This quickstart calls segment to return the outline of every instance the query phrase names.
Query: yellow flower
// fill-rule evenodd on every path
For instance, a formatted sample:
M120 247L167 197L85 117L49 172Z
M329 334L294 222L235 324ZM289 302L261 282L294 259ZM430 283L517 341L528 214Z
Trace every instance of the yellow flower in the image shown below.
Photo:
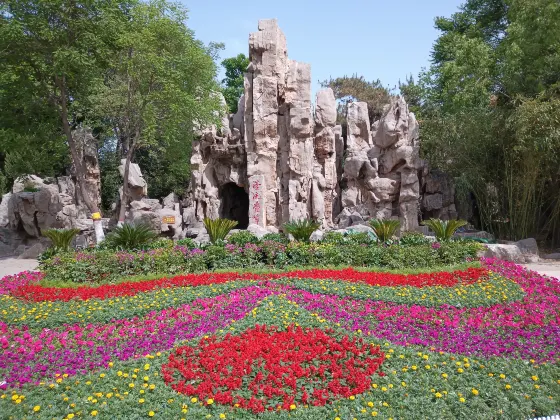
M145 402L146 401L142 398L143 399L139 399L138 402L141 404Z
M91 413L90 412L91 416L97 416L98 412L95 410L94 409Z
M464 403L466 401L465 398L461 397L460 399L459 397L459 401L462 403Z
M474 388L472 390L472 394L474 395L478 395L479 393L479 391Z
M340 417L335 417L335 419L333 420L341 420Z
M443 378L447 378L449 376L445 373L443 373L442 376Z
M210 405L212 405L214 402L214 400L210 398L210 399L207 400L207 404Z
M505 387L505 389L509 390L510 388L511 390L511 385L510 384L506 384Z
M148 414L148 416L153 417L155 415L154 411L150 411Z
M149 379L149 377L148 376L144 376L143 379L144 381L148 381Z
M222 412L219 416L220 419L226 419L226 415L223 413Z
M436 399L437 398L441 398L442 396L442 394L438 392L436 393L435 394Z
M38 412L40 410L40 406L38 405L37 405L33 407L33 411L36 412Z
M123 375L122 371L118 371L117 374L118 376L122 376Z
M378 415L378 412L374 411L370 414L374 417Z
M104 378L105 376L104 372L103 374L102 372L100 375L100 378Z
M135 384L134 386L134 383L130 383L129 386L130 388L134 388Z
M150 364L145 364L144 366L144 370L149 370L150 366Z
M194 403L198 402L197 401L197 398L193 398L195 397L191 398L191 402Z
M538 376L534 375L530 378L534 381L538 381Z
M373 407L374 405L374 403L370 401L371 402L369 402L366 404L370 407Z
M384 393L385 391L386 393L387 389L386 387L382 387L381 389Z
M113 367L113 362L109 362L108 365L109 367Z
M355 398L356 397L352 395L348 398L351 400L354 400Z
M504 374L500 374L499 376L501 379L505 379L506 376Z
M150 391L151 390L155 389L155 385L154 384L150 384L149 387Z
M74 416L74 414L72 413L68 414L67 417L68 419L72 419Z
M291 409L289 410L295 410L296 409L296 405L295 404L291 404L289 408Z
M457 371L459 372L457 373L462 373L465 371L461 368L460 367Z

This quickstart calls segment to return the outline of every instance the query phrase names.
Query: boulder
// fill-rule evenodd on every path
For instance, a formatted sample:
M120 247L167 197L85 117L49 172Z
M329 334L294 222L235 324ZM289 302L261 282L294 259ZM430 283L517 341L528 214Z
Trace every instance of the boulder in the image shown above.
M247 226L247 231L251 233L260 239L270 232L265 228L259 225L255 224L249 224L248 228Z
M543 255L542 257L543 259L554 260L560 260L560 252L556 252L558 253L554 253Z
M529 238L523 239L514 243L520 250L523 255L524 255L526 263L535 263L539 261L538 248L537 241L533 238Z
M503 260L522 264L528 262L533 262L531 261L527 261L526 257L518 246L514 244L488 244L484 253L484 257L491 258L495 258Z
M369 226L365 225L354 225L350 227L347 230L348 233L366 233L370 236L375 239L377 238L375 234L373 229Z
M125 221L128 223L137 224L143 224L147 226L155 232L160 233L161 231L161 219L158 213L152 211L140 210L130 210L127 214Z
M12 195L11 193L6 193L8 194L4 194L1 198L0 207L0 227L7 227L9 224L9 207L8 203Z
M179 202L177 195L173 192L166 196L163 200L163 207L165 208L174 209L175 205L175 204Z
M318 242L322 241L324 236L324 232L321 230L316 230L311 234L310 239L311 242Z
M25 249L19 256L18 259L36 259L46 250L46 246L39 242L37 242L30 247Z

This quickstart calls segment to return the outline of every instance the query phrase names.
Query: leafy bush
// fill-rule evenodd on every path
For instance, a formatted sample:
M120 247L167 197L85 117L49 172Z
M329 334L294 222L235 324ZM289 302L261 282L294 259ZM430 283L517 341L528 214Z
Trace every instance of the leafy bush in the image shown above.
M449 241L457 229L467 224L466 220L451 220L445 221L438 219L433 218L423 222L423 224L428 227L434 232L435 236L438 241Z
M144 224L132 224L126 223L121 226L116 227L110 234L108 234L104 242L105 243L104 247L111 249L124 250L133 250L144 249L159 236L149 228L151 227Z
M23 188L23 192L32 192L32 193L36 192L40 190L31 180L26 180L24 183Z
M311 234L320 227L320 224L310 219L304 219L290 222L284 224L284 230L293 236L296 241L309 242Z
M339 232L329 231L330 232L326 232L323 238L322 243L331 244L344 244L346 241L344 234L343 234Z
M280 233L266 233L261 240L261 242L271 241L283 244L285 244L289 243L289 239L284 235Z
M234 233L233 233L227 237L227 242L235 245L242 246L248 243L257 244L261 241L255 235L248 231L239 231Z
M421 232L412 231L408 231L403 233L399 241L400 245L407 246L424 245L430 243L430 240L424 236Z
M379 241L383 243L387 243L394 235L401 223L397 220L391 219L384 220L374 219L370 221L370 225L374 231Z
M179 246L185 247L190 250L197 248L198 248L198 246L196 242L191 238L184 238L176 241L176 244Z
M51 240L53 248L55 252L65 252L69 250L71 245L72 241L75 237L80 231L79 229L72 228L74 229L49 229L42 232L43 236L44 236Z
M161 238L153 241L146 246L146 249L157 249L161 248L165 249L169 249L173 248L175 244L173 240L171 239L165 238Z
M367 245L372 244L376 242L376 238L373 237L373 235L366 232L358 232L350 231L345 238L346 243L358 245L366 244Z
M204 225L210 237L210 241L214 244L218 241L223 241L231 230L236 226L237 226L238 222L232 220L219 218L213 220L209 218L204 218Z
M475 258L482 245L475 242L445 242L436 247L431 244L402 246L396 245L388 247L349 243L340 244L292 242L286 245L273 241L265 241L258 245L249 243L242 246L232 244L220 245L209 245L203 250L196 248L190 250L185 246L128 252L124 251L98 250L63 253L47 258L40 262L41 271L45 272L48 280L54 280L79 283L86 282L109 282L124 276L139 275L157 273L162 275L211 270L234 270L256 268L271 266L279 268L292 267L343 265L357 267L373 267L393 269L421 268L459 264Z

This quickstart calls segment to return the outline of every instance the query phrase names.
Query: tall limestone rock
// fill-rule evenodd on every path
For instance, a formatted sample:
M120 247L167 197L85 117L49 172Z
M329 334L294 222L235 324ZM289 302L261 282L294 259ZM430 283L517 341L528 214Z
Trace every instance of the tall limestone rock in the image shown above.
M342 186L342 207L348 208L357 207L369 217L382 219L397 218L401 221L401 231L412 230L418 226L419 186L418 172L421 168L419 153L418 125L413 113L409 112L406 102L401 97L395 97L385 108L382 118L370 128L367 104L362 102L349 104L347 117L348 123L347 156L344 166Z
M346 134L337 124L337 105L332 89L323 89L316 94L314 109L311 99L311 65L288 59L286 39L275 19L259 21L258 31L249 35L249 65L244 77L244 93L239 102L238 112L228 118L223 114L221 127L210 127L202 132L199 139L194 142L191 164L193 173L188 196L183 202L183 217L188 237L200 233L203 217L225 217L239 221L240 228L256 225L250 229L275 231L288 221L311 218L321 223L324 228L333 227L343 209L347 220L362 221L372 218L399 218L404 230L414 229L418 223L419 185L417 171L420 167L418 155L418 124L402 98L395 98L386 108L382 119L371 126L366 102L349 103Z

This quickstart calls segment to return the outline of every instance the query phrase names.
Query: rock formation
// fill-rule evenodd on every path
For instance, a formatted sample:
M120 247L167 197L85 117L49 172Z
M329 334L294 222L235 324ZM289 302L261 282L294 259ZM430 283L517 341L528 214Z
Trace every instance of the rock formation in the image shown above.
M286 40L275 19L259 21L258 31L249 36L249 65L245 74L244 94L239 103L238 113L227 118L224 114L221 127L209 127L194 144L191 162L193 173L189 194L184 203L183 219L190 237L199 231L203 217L225 217L239 221L239 229L254 225L276 232L286 221L310 218L320 222L324 228L331 228L343 218L342 224L355 224L371 218L400 218L403 230L415 229L418 224L419 189L418 124L402 98L395 98L386 108L382 119L370 127L367 104L361 102L351 103L348 108L346 137L342 137L342 128L336 124L337 108L332 89L323 89L317 93L314 110L311 99L311 65L288 59Z
M421 182L421 196L422 194L421 207L422 215L423 219L438 218L443 220L456 219L459 215L455 203L455 188L453 180L450 176L437 169L430 169L426 162L423 167Z

